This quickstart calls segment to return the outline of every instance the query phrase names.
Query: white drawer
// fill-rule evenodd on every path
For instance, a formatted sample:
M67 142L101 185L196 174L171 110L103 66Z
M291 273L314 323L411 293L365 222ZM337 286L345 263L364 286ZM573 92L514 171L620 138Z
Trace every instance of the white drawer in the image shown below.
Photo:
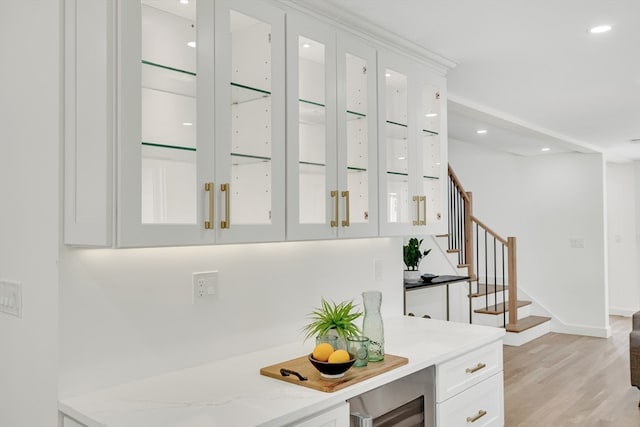
M503 370L502 347L502 341L495 342L449 361L437 365L436 370L436 375L437 387L436 398L437 402L442 402L489 377Z
M503 376L501 372L485 380L452 398L442 403L438 404L436 409L437 427L504 427L504 415Z

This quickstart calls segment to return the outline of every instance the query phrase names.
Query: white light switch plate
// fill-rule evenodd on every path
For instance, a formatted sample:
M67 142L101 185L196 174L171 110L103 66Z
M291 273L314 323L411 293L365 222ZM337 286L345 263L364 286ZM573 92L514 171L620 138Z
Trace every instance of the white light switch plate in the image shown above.
M2 312L16 316L21 318L22 310L22 305L21 284L16 282L0 281L0 312Z

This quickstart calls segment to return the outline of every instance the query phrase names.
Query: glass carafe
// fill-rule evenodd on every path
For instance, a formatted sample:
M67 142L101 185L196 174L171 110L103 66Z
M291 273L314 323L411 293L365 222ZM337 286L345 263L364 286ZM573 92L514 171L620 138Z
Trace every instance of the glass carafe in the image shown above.
M362 293L365 310L362 329L363 335L369 338L369 362L383 361L384 357L384 331L383 322L380 310L382 299L382 293L378 291L366 291Z

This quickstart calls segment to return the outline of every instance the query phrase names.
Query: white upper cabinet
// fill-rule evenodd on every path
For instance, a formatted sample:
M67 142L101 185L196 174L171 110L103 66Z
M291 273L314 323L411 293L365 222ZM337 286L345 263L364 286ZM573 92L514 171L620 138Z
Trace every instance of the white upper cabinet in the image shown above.
M446 179L446 92L445 79L416 62L395 54L380 52L379 57L379 140L380 171L379 178L380 212L380 235L442 234L446 232L446 194L444 186Z
M310 16L286 4L265 0L97 0L89 2L65 0L65 243L76 245L139 247L343 238L445 233L446 121L445 78L414 60L392 53L379 54L381 43Z
M216 224L216 241L220 243L239 242L280 241L285 239L285 61L284 12L269 6L263 1L216 0L216 81L215 186L218 190L217 211L219 220Z
M186 4L168 0L145 0L141 1L119 1L118 32L116 51L118 62L116 85L117 184L116 199L117 209L115 245L120 247L191 244L214 242L214 235L202 232L203 198L200 189L207 169L212 169L209 145L213 140L213 109L211 95L208 99L203 95L213 90L213 70L212 20L206 18L213 13L207 1L192 1Z
M101 96L116 107L104 115L104 125L116 137L103 143L115 148L115 207L104 222L115 222L115 236L111 237L108 225L100 238L89 241L77 229L80 222L71 215L65 224L65 242L72 244L112 245L119 247L200 244L284 240L284 201L284 12L258 1L245 0L197 1L154 0L128 1L120 0L115 9L110 1L101 8L119 11L114 20L103 25L114 33L101 50L111 62L101 67L118 65L107 77L108 90ZM72 39L69 35L101 18L86 6L73 4L74 19L67 27L67 48L82 41L80 35ZM75 205L90 206L85 193L78 194L79 180L67 184L67 212L73 212ZM87 169L87 162L97 164L101 161L72 146L67 168ZM93 57L67 54L67 66L94 62ZM111 197L110 188L88 195L100 206ZM91 105L89 100L76 97L75 111ZM77 125L69 118L67 130ZM84 148L87 139L74 142ZM87 119L76 114L76 123Z
M377 236L377 204L376 173L377 169L375 49L352 37L340 34L334 29L303 17L290 15L287 19L287 236L289 240Z
M338 235L344 237L369 237L378 235L378 176L377 91L376 50L353 36L339 34L337 42L337 95L338 114L337 123L337 139L338 187L340 201Z

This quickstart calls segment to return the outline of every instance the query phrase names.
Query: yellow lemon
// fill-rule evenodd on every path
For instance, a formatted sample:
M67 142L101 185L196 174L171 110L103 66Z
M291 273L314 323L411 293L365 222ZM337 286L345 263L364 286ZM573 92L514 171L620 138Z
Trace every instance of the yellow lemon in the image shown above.
M329 358L332 353L334 353L334 349L332 345L328 343L321 343L316 346L313 351L312 356L315 360L326 362Z
M342 363L347 362L350 360L350 356L348 352L344 350L340 349L335 351L328 357L328 362L331 363Z

